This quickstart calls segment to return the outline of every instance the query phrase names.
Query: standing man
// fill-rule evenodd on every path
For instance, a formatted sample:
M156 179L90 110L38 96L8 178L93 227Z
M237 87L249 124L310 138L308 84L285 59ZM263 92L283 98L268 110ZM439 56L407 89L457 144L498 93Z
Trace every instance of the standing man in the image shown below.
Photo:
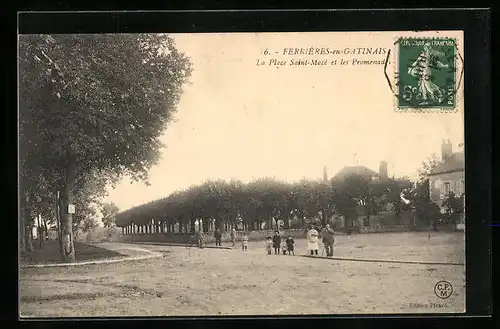
M330 226L329 224L326 224L325 228L324 228L322 233L324 246L325 246L326 255L331 258L333 255L334 235L334 231Z
M235 246L236 236L236 231L234 227L233 227L230 234L232 245L233 248Z
M221 232L219 228L217 228L214 233L215 240L216 242L216 246L221 246L221 236L222 238Z
M276 256L276 254L278 255L280 254L281 240L282 240L280 235L279 231L275 231L275 235L273 237L273 245L275 253Z

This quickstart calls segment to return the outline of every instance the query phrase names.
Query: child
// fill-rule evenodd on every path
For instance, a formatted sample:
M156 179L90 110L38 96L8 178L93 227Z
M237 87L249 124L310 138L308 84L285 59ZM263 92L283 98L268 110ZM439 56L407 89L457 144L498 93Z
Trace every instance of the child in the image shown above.
M246 233L243 233L242 238L242 251L247 251L248 245L248 237Z
M290 236L286 239L286 244L289 255L291 254L294 255L294 241L290 234Z
M287 245L285 241L283 241L282 246L282 254L285 255L286 255L287 251Z
M266 242L266 250L268 255L271 255L272 253L272 248L273 244L272 237L268 236Z

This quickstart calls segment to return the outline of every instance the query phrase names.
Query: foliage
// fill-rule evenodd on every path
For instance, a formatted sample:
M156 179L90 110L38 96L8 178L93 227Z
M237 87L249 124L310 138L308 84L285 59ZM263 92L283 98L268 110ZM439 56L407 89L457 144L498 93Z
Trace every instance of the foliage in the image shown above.
M109 203L105 203L101 205L101 210L103 226L106 228L111 228L116 225L115 224L116 216L119 212L119 208L113 203Z
M87 217L83 222L81 228L84 233L87 233L93 231L97 226L98 228L98 223L95 217Z
M157 160L162 145L159 139L167 123L171 121L182 92L182 84L186 82L191 70L189 60L176 49L173 39L165 35L102 34L98 35L64 35L46 36L42 35L22 36L20 40L20 87L24 127L22 134L26 144L37 142L45 151L44 160L58 163L72 157L77 159L79 172L85 172L89 169L110 169L120 174L127 174L136 179L146 179L148 170Z
M116 217L116 226L125 226L132 222L143 225L149 223L152 218L169 223L193 224L196 219L209 220L215 219L223 230L223 223L234 223L241 218L245 228L260 227L261 223L265 222L272 225L281 220L285 223L285 227L289 226L292 219L297 218L303 227L309 221L321 220L325 221L334 214L340 214L351 220L356 215L356 211L359 200L370 201L370 196L375 196L385 200L399 199L400 191L408 186L408 182L401 180L391 180L387 182L368 182L357 176L343 182L329 182L305 180L290 184L272 178L266 177L244 184L238 181L207 181L199 185L173 193L165 198L121 212Z
M454 192L451 191L446 197L442 204L442 206L445 212L444 221L452 222L452 223L456 224L457 220L459 219L460 215L464 213L464 199L465 195L463 194L460 196L456 196Z
M454 192L449 192L449 193L446 198L443 202L442 205L446 212L447 213L455 213L460 214L464 212L464 193L460 196L456 196Z
M416 209L416 215L422 222L425 226L430 226L431 224L435 224L440 219L441 215L440 209L438 205L434 203L429 201L420 205Z
M410 201L410 206L415 209L427 207L427 204L431 202L430 197L429 184L429 180L428 176L431 171L439 165L439 160L435 154L431 154L427 160L422 162L421 167L418 173L419 177L412 187L403 192L404 197Z

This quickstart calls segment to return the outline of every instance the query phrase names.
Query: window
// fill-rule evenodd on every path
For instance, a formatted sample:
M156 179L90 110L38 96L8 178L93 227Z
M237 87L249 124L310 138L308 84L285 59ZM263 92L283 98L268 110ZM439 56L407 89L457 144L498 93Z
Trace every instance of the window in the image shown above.
M465 193L465 186L464 181L462 178L456 185L456 192L455 192L457 197L461 197L460 196Z
M444 198L446 198L449 194L451 190L452 192L451 186L451 182L444 182L442 186L442 191L441 191Z

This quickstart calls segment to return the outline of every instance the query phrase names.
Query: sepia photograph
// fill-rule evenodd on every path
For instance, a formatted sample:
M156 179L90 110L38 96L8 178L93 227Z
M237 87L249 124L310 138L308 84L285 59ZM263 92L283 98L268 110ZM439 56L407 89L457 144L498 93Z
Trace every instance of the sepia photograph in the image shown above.
M465 223L464 60L464 35L462 31L436 31L197 33L52 34L18 34L19 306L20 318L163 316L233 316L461 313L466 311Z

